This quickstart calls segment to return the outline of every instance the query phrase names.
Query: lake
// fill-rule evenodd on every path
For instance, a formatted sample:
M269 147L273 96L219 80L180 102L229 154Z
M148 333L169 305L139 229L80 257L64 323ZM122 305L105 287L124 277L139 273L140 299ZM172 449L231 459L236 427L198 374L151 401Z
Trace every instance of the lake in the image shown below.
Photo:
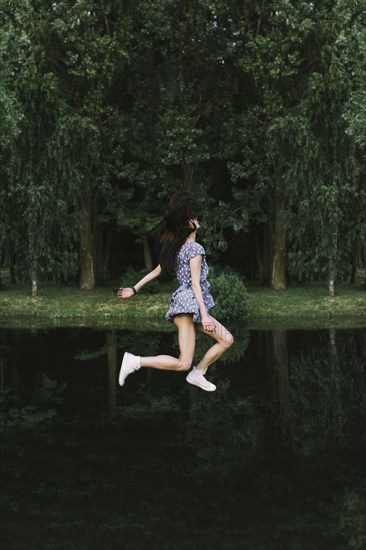
M217 392L207 393L186 383L184 373L142 369L128 377L123 389L116 384L123 351L146 355L177 352L176 333L80 329L21 330L3 329L1 335L1 428L2 432L1 545L5 550L32 549L169 549L272 550L365 548L366 544L366 430L366 330L249 331L239 325L233 331L237 341L220 363L210 368L207 378L217 385ZM200 335L197 346L197 359L211 342Z

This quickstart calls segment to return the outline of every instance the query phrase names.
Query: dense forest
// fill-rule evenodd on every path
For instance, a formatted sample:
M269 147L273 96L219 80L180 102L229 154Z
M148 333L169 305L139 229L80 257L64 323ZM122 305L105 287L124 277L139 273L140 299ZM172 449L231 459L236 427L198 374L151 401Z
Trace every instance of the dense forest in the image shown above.
M40 281L69 282L85 290L118 278L128 267L149 268L156 262L150 231L163 216L170 195L181 185L190 185L205 206L200 237L214 265L228 265L247 278L280 290L292 282L325 281L333 294L336 281L355 282L357 270L366 269L366 0L73 0L2 0L0 43L2 74L0 85L1 134L0 138L1 176L0 261L12 282L31 281L34 295Z

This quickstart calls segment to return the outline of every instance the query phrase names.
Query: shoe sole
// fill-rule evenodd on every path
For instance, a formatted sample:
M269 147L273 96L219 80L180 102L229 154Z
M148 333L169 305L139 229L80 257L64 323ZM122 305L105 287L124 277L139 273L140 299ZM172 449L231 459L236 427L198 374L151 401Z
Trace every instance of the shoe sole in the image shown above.
M125 373L127 366L129 356L131 356L132 355L128 352L125 352L122 362L119 375L119 385L122 386L123 386L127 377L129 373Z
M196 381L190 380L187 376L186 380L189 384L194 385L205 391L210 392L212 392L216 390L216 386L215 385L211 385L214 387L210 388L205 387L198 382Z

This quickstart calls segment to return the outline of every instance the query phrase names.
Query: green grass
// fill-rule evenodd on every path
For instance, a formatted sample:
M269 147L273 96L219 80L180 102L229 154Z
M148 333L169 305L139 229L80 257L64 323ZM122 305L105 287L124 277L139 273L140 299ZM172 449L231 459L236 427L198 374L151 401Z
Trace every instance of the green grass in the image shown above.
M304 328L366 327L366 293L361 285L340 285L337 289L337 294L334 298L327 295L327 288L325 284L314 284L303 286L294 286L285 291L277 291L261 288L249 288L250 326L257 329L292 328Z
M117 299L115 290L111 288L100 288L90 291L82 291L70 286L59 286L46 284L40 285L39 294L36 298L30 296L28 287L23 285L8 285L0 292L0 311L2 326L40 327L63 326L92 326L101 327L159 329L168 324L164 320L164 315L170 301L170 293L149 294L145 293L128 300Z
M2 288L0 295L0 314L3 327L25 327L84 326L118 328L131 328L145 330L171 330L174 326L164 320L164 316L168 308L172 288L168 285L162 285L162 291L156 294L142 293L128 300L118 300L113 288L101 288L91 291L81 291L73 287L41 284L38 298L31 298L28 287L21 285L9 285ZM286 291L274 291L260 287L248 287L249 319L247 326L251 329L297 328L366 327L366 291L359 285L345 285L338 287L338 295L333 298L327 296L326 285L312 285L291 287Z

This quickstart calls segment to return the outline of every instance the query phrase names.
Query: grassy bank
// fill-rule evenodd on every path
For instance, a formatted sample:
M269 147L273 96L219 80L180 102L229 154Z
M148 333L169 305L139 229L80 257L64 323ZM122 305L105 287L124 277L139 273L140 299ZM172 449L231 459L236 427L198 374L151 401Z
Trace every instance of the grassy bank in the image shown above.
M163 319L169 304L171 289L166 287L156 294L142 293L128 300L118 300L113 288L101 288L91 291L80 291L74 287L42 285L37 298L32 298L27 287L19 285L9 285L2 289L0 295L0 311L2 327L13 327L90 326L166 330L173 329L172 325ZM356 327L366 327L366 293L360 285L345 285L338 288L338 295L333 298L328 297L324 285L293 286L286 291L277 292L257 287L249 287L249 319L247 323L249 329Z
M359 285L342 285L337 290L337 296L331 298L327 294L327 289L325 285L314 284L305 286L298 286L290 288L286 291L272 291L268 289L251 289L249 294L250 314L250 324L255 328L303 328L366 327L366 291Z

